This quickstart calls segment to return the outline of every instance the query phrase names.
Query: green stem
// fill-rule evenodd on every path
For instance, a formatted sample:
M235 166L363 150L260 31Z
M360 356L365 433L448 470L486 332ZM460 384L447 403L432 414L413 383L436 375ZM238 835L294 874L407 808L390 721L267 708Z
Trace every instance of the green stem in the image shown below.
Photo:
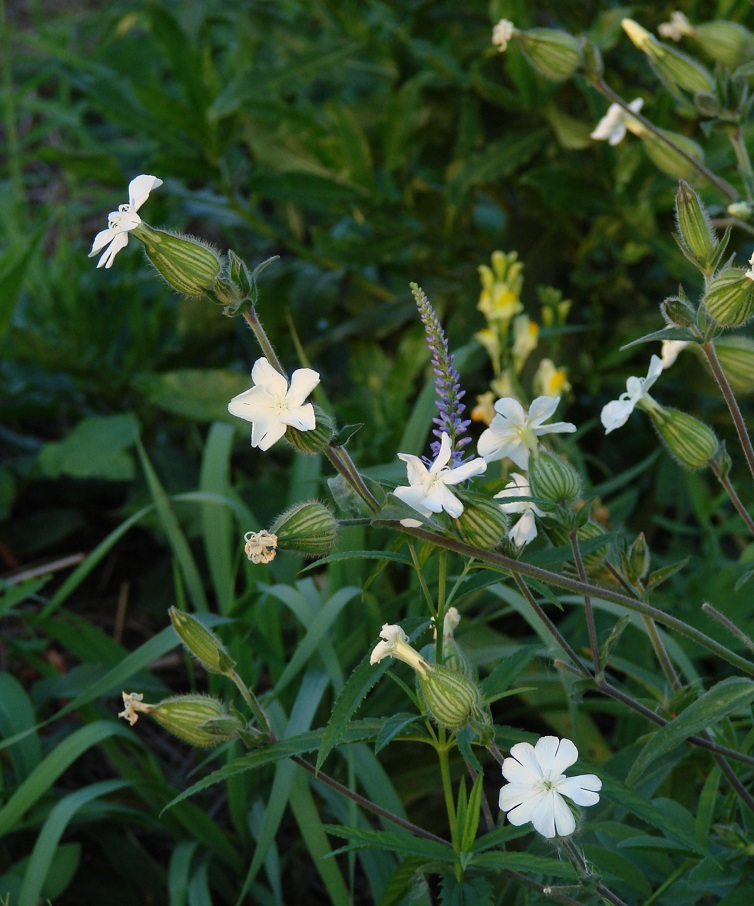
M446 743L446 735L444 730L440 727L438 754L443 790L451 834L451 839L454 849L458 850L456 809L450 774L448 747Z
M271 735L271 728L268 718L259 704L255 696L243 681L239 675L235 670L231 670L227 675L234 683L241 693L246 703L252 712L260 727Z
M729 138L733 147L737 162L739 172L741 173L746 192L748 202L752 202L752 182L754 175L752 168L751 161L739 126L728 131Z
M282 375L288 380L288 377L280 362L268 337L258 318L255 308L252 305L247 311L242 314L244 318L251 328L263 353L271 365Z
M702 606L702 610L707 613L723 625L745 645L750 650L754 653L754 641L728 618L713 606L706 601Z
M584 857L572 841L570 837L563 837L558 839L566 852L580 877L585 882L591 882L594 876ZM625 902L616 895L611 892L605 885L600 882L596 882L595 887L602 897L615 906L626 906Z
M593 664L593 668L596 675L600 676L602 672L595 622L591 598L589 594L584 594L585 614L592 655ZM570 533L570 540L575 562L579 576L582 582L587 582L587 577L583 563L578 542L577 530L573 529Z
M700 348L705 356L730 412L743 452L752 475L754 478L754 447L748 434L744 420L733 391L721 366L713 342L701 343Z
M436 623L438 615L435 606L434 600L427 585L413 542L409 540L409 549L418 580L422 589L429 611Z
M438 591L436 623L436 663L443 664L443 651L444 619L446 611L446 589L447 567L447 554L444 550L440 550L438 558Z
M724 474L720 466L716 460L712 459L710 462L710 466L718 480L728 495L734 507L753 535L754 533L754 520L748 512L732 484L729 479L728 475Z
M670 147L731 201L735 200L739 193L730 183L715 174L699 161L678 145L666 134L661 131L650 121L640 114L630 109L629 105L601 79L595 79L590 82L594 88L612 103L618 104L630 117L635 119L654 134L658 139Z

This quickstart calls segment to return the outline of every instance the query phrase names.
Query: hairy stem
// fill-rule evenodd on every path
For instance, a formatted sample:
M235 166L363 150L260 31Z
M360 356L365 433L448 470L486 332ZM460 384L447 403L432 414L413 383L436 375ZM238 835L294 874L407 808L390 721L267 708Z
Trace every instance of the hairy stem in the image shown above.
M602 670L600 660L600 656L593 610L590 594L583 594L586 620L589 637L593 663L593 667L595 674L600 675ZM570 533L570 540L575 562L579 577L583 583L588 582L578 542L577 530L573 529Z
M700 348L705 356L730 412L743 452L752 475L754 478L754 449L736 398L721 366L713 342L701 343Z
M743 520L749 530L754 534L754 520L748 512L732 484L729 479L728 475L724 474L719 464L713 459L709 461L712 470L720 483L728 495L734 507Z

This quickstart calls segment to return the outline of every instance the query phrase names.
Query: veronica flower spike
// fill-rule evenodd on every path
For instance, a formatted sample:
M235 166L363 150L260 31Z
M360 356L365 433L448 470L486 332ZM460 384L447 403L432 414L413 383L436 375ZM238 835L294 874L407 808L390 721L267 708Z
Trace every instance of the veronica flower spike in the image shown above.
M653 354L646 378L632 376L627 379L626 385L627 389L618 399L605 405L601 412L601 421L606 430L606 434L624 425L636 406L649 410L658 406L647 392L657 380L663 369L663 364L661 358Z
M131 181L128 188L130 202L120 205L117 211L111 212L108 216L108 227L96 235L88 257L93 257L104 248L104 252L98 261L97 268L103 267L110 268L116 255L128 244L128 233L143 223L137 212L149 196L152 190L162 185L163 181L151 175L142 174Z
M572 741L551 736L546 736L539 739L535 746L525 743L517 743L510 749L510 756L503 761L502 776L509 782L500 789L499 808L506 812L511 825L520 826L530 821L535 829L546 838L571 835L576 827L575 818L562 796L566 796L579 806L590 806L598 803L602 782L594 773L567 778L563 772L578 759L578 750Z
M251 445L265 451L283 436L288 425L303 431L313 430L317 425L312 404L304 402L320 381L320 376L316 371L307 368L296 370L293 374L289 385L285 377L272 367L266 358L262 357L255 362L251 374L255 386L232 399L227 408L234 415L252 423Z
M533 401L527 414L517 399L508 397L498 400L494 406L496 413L489 427L481 435L478 444L478 453L487 463L508 457L521 469L527 469L530 454L538 449L538 437L543 434L570 432L576 431L576 425L560 422L547 425L543 423L553 415L560 401L560 397L540 396Z
M406 463L409 486L396 487L393 494L426 517L444 510L453 518L459 517L464 511L463 503L449 490L449 486L453 486L486 471L487 463L477 457L453 468L448 467L452 453L449 435L443 431L441 437L440 448L435 460L429 468L415 455L399 453L398 457ZM408 519L404 524L410 524Z

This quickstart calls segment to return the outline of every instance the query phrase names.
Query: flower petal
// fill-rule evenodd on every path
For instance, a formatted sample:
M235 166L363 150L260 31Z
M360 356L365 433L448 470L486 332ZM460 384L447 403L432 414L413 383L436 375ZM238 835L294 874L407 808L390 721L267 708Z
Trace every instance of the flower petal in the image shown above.
M288 384L284 376L277 371L268 361L266 357L262 357L253 364L251 375L253 383L261 388L267 393L283 397L288 392Z
M128 243L128 232L123 232L116 235L112 240L97 263L97 268L104 267L107 269L111 268L115 257Z
M320 382L320 374L313 370L308 368L304 368L294 371L291 378L290 387L287 394L287 399L292 406L300 406L306 400L313 390Z
M392 492L396 497L415 509L425 517L429 517L433 511L426 503L424 489L415 485L410 487L402 486L398 487ZM434 512L440 512L441 506L434 510Z
M555 828L555 832L560 836L569 836L574 832L576 825L574 816L564 799L555 791L553 791L553 807Z
M510 783L502 786L499 797L499 805L500 809L507 812L507 817L510 823L516 826L520 826L532 820L532 813L546 798L548 794L544 789L533 789L530 784Z
M518 548L522 547L529 543L536 538L538 532L534 513L530 510L525 512L513 527L508 531L507 536Z
M443 484L436 484L432 489L430 493L425 496L425 503L430 506L430 499L435 502L453 518L458 518L464 512L464 504ZM439 510L434 511L439 513Z
M577 430L576 426L572 423L559 422L546 425L542 425L534 428L536 435L539 435L553 433L571 433Z
M603 786L600 778L593 774L586 774L569 778L565 778L557 784L557 791L562 795L567 796L579 806L590 806L595 804L600 800L599 792Z
M535 753L544 773L553 776L560 775L578 759L578 749L570 739L560 739L552 735L541 737L535 745Z
M505 759L502 766L502 774L507 779L514 779L509 777L507 771L510 769L514 772L515 780L521 781L522 777L519 768L514 767L514 761L525 769L530 782L532 783L543 780L543 776L541 768L537 759L534 747L530 743L523 742L514 744L511 748L510 753L510 757Z
M133 179L129 184L129 204L132 211L137 211L141 205L145 202L152 190L163 184L162 180L156 177L149 175L143 174Z
M446 432L442 432L440 443L440 448L434 461L429 469L429 473L433 475L436 474L447 465L450 460L452 451L449 436Z
M652 355L646 379L643 386L643 391L646 392L656 381L660 375L663 369L662 359L656 355Z
M549 839L555 836L556 832L556 822L557 794L552 790L548 790L541 799L531 810L530 819L534 827L540 834Z
M537 428L554 414L560 402L561 397L539 396L530 404L527 422L532 428Z
M107 229L101 231L95 236L91 250L87 257L94 257L104 246L108 244L114 239L118 232L108 227Z
M252 425L252 436L251 445L257 447L263 451L267 450L284 435L287 425L280 419L276 419L272 421L261 419L256 419Z
M484 459L477 458L461 464L454 468L447 470L442 476L442 480L445 485L455 485L470 478L486 472L487 464Z
M496 401L494 405L495 411L505 420L511 422L513 426L523 426L528 421L524 409L516 398L504 397Z
M228 405L229 412L234 415L250 422L262 418L271 419L272 411L269 405L269 395L262 386L255 386L231 399Z
M314 409L311 403L303 405L289 408L287 412L281 415L281 420L285 425L289 425L302 431L312 431L316 426L316 421Z
M423 484L427 477L428 473L427 467L420 458L412 454L408 454L398 453L398 458L404 461L407 465L407 476L410 485Z
M624 425L635 407L635 401L631 400L615 400L605 405L601 412L601 421L606 430L606 434Z

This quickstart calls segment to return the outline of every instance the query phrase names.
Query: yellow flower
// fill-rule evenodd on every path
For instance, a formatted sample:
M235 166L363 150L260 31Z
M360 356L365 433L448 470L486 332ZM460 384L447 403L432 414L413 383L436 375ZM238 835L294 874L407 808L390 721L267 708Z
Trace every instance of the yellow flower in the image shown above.
M471 420L481 422L489 425L495 415L494 404L495 396L491 390L476 397L477 405L471 410Z
M482 264L478 269L482 285L478 308L485 316L489 322L500 321L508 321L524 309L519 298L523 282L522 274L523 266L517 259L517 252L506 253L497 251L492 254L492 268Z
M520 315L513 320L513 352L514 366L517 372L520 372L528 356L537 346L539 330L537 323L532 321L525 315Z
M550 359L543 359L540 363L536 372L533 378L533 385L537 393L544 396L558 397L569 391L571 387L567 377L567 372L565 368L556 368Z

